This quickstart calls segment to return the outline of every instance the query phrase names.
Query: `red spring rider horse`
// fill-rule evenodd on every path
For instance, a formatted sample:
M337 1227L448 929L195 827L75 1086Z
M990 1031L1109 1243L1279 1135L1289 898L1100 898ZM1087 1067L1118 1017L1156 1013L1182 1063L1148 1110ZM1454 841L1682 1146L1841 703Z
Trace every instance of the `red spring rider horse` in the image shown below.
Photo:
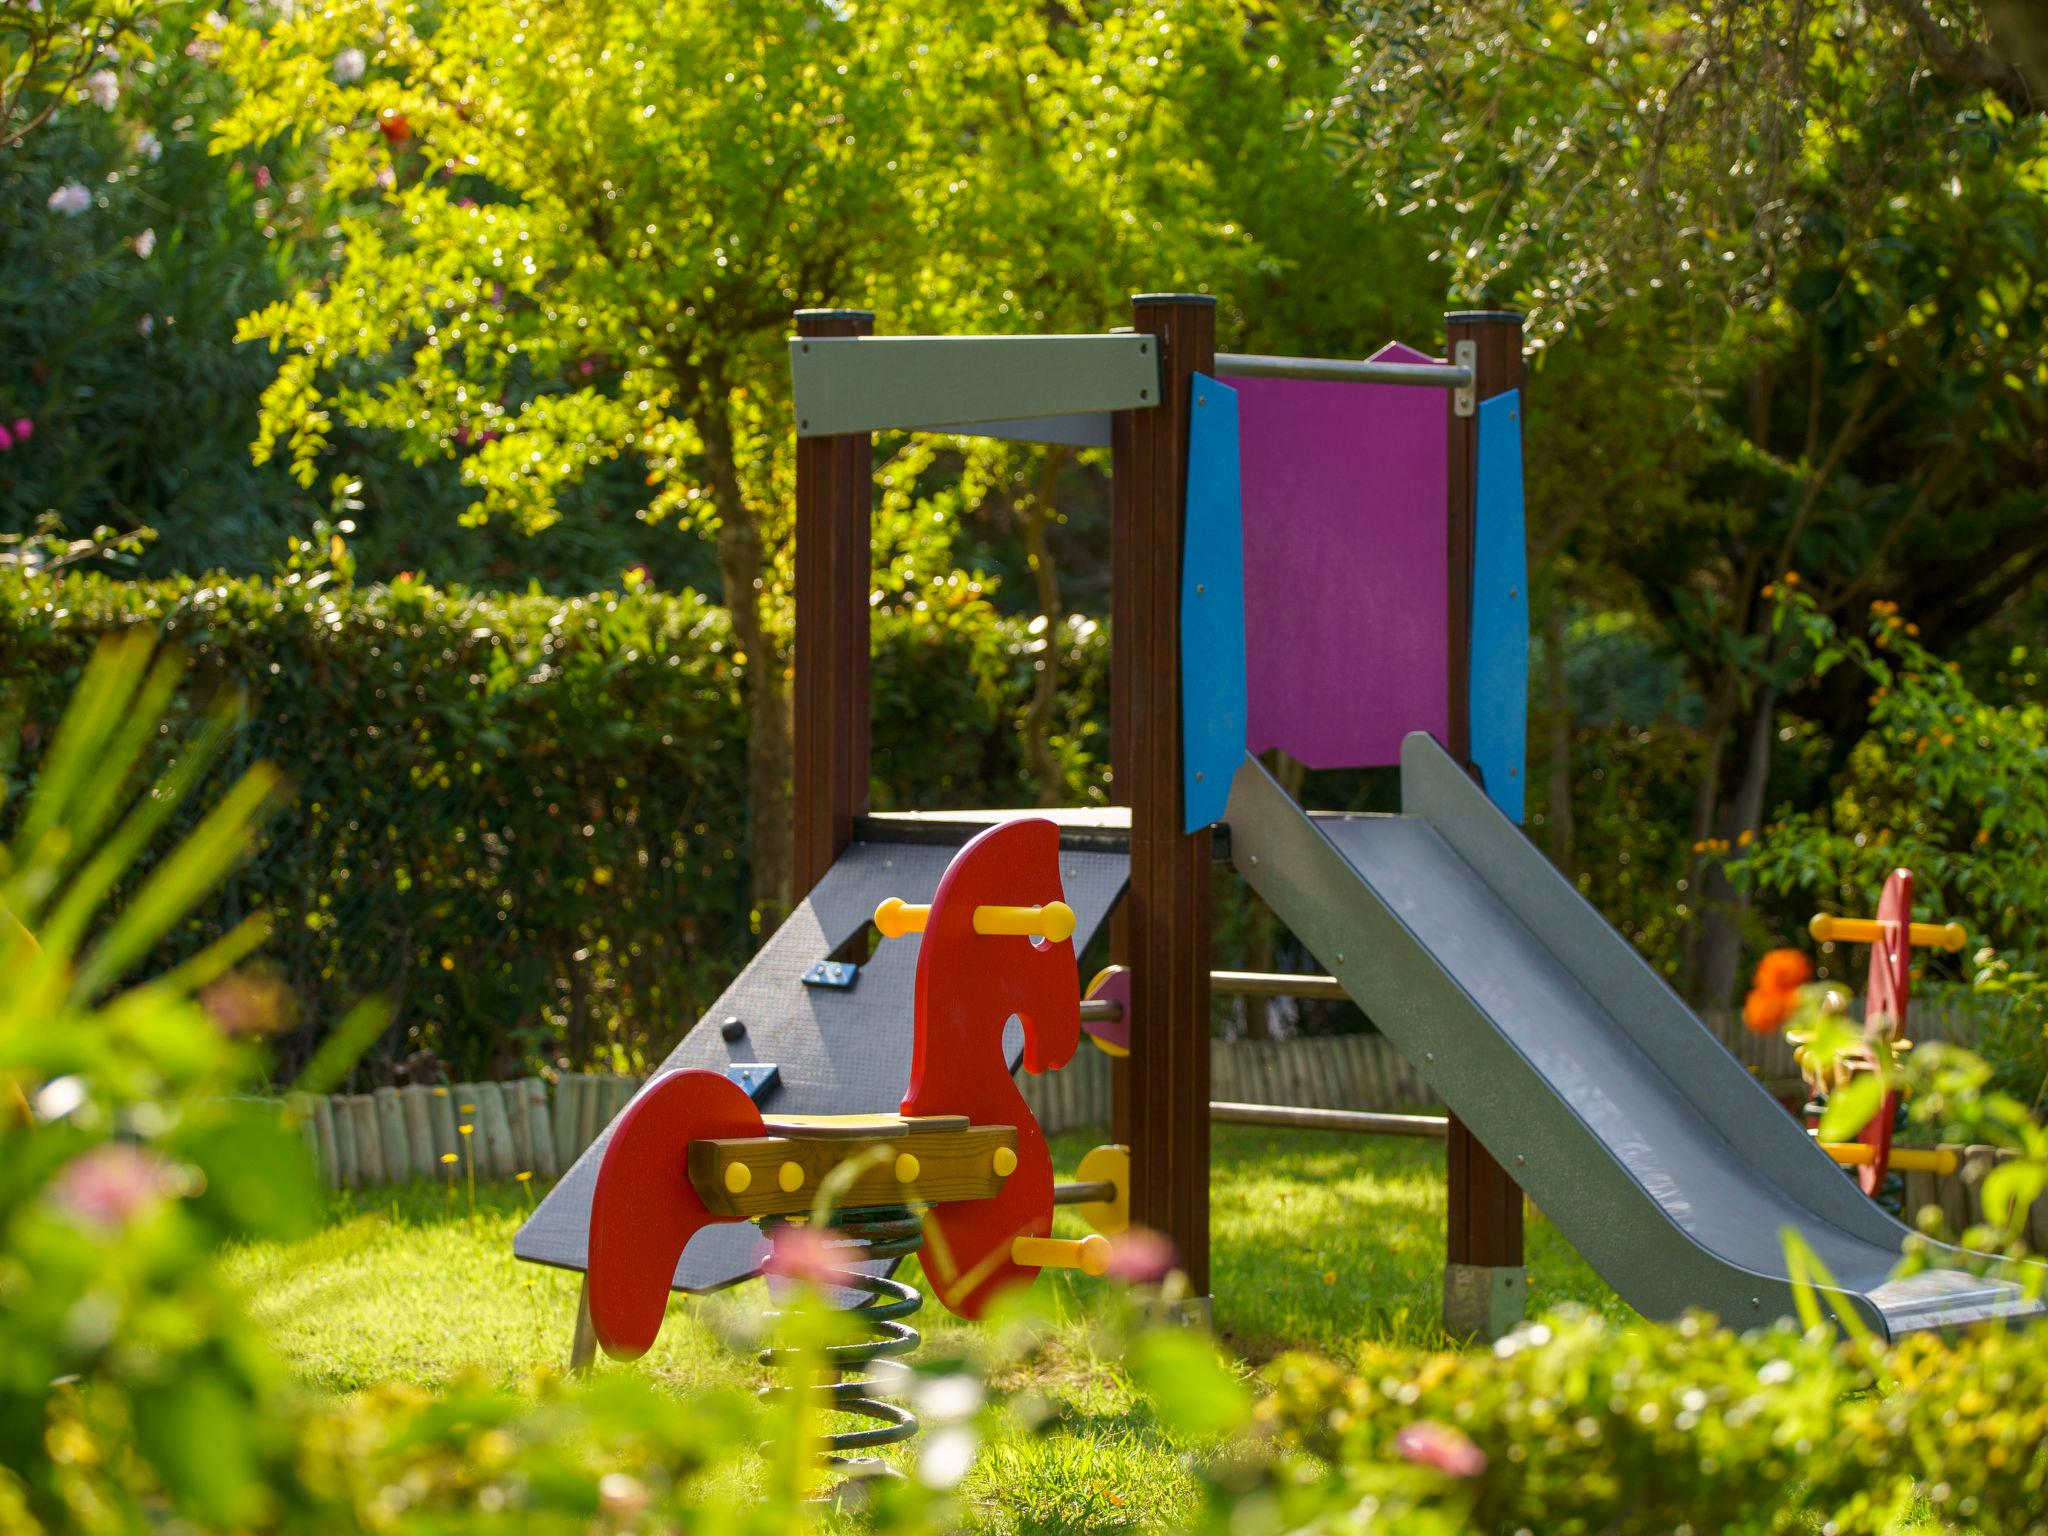
M1030 1284L1046 1266L1102 1274L1111 1253L1104 1235L1063 1241L1050 1236L1055 1190L1050 1148L1009 1071L1002 1038L1010 1017L1023 1023L1025 1068L1039 1074L1065 1065L1079 1041L1079 985L1073 946L1074 914L1061 898L1058 828L1033 818L992 827L971 840L951 862L928 907L885 900L875 916L884 937L923 934L915 973L913 1059L900 1115L765 1116L743 1088L720 1073L685 1069L658 1078L617 1121L601 1165L591 1208L588 1265L589 1314L598 1344L614 1358L633 1359L648 1350L659 1331L677 1264L690 1237L713 1223L821 1217L832 1225L834 1254L854 1264L900 1256L918 1247L913 1213L922 1213L925 1268L941 1301L958 1316L978 1319L998 1292ZM914 1348L917 1335L895 1321L916 1309L914 1289L860 1270L838 1269L833 1282L896 1300L858 1314L887 1328L857 1363ZM866 1382L829 1389L835 1407L884 1419L892 1428L830 1438L835 1450L908 1437L916 1425L902 1409L870 1401ZM1122 1209L1097 1226L1118 1231Z

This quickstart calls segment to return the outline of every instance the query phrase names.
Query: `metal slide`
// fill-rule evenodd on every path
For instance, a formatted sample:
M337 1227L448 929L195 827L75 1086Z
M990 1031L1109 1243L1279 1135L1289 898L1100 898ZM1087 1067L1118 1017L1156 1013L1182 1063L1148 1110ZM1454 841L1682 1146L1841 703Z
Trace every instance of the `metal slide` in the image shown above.
M1886 1336L2043 1312L2012 1284L1939 1268L1893 1279L1907 1230L1860 1192L1632 949L1497 809L1430 736L1410 735L1402 747L1402 816L1308 814L1249 756L1235 776L1228 811L1232 862L1598 1272L1640 1313L1662 1319L1702 1307L1740 1328L1796 1313L1783 1235L1803 1239L1836 1282L1834 1299Z

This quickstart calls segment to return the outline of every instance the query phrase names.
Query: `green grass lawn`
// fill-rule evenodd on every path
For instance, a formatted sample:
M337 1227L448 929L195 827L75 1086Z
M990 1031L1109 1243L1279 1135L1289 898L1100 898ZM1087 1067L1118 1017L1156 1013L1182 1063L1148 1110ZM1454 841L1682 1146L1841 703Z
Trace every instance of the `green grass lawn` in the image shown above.
M515 1262L510 1241L527 1205L520 1186L479 1187L473 1214L461 1188L336 1195L328 1228L304 1244L238 1250L226 1259L288 1356L311 1383L345 1393L392 1377L431 1385L467 1368L513 1380L566 1359L577 1277ZM1249 1368L1291 1347L1352 1360L1375 1345L1445 1345L1438 1314L1445 1217L1442 1144L1217 1126L1212 1180L1214 1320L1220 1344ZM1038 1285L1040 1323L1021 1355L986 1328L957 1323L931 1302L917 1320L926 1340L921 1357L977 1359L1010 1404L1015 1428L985 1446L966 1490L988 1531L1114 1530L1167 1525L1187 1494L1187 1450L1157 1424L1104 1339L1102 1282L1050 1273ZM677 1387L767 1380L742 1347L766 1302L757 1282L705 1299L676 1298L657 1349L633 1367ZM1538 1308L1571 1301L1623 1318L1631 1314L1544 1220L1532 1211L1527 1239L1532 1299ZM1075 1134L1054 1139L1056 1166L1071 1171L1093 1138ZM1080 1236L1079 1218L1062 1211L1059 1231Z

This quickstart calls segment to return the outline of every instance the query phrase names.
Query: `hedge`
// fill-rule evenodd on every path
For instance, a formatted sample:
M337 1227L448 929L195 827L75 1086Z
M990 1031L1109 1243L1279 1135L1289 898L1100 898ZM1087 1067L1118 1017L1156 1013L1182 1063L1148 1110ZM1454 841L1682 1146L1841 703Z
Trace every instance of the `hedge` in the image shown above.
M92 573L45 577L0 567L0 686L24 718L0 830L99 637L136 624L155 625L191 657L193 706L224 687L243 693L247 715L228 769L262 758L281 766L291 787L258 856L150 968L165 964L252 911L271 910L277 930L266 954L298 1006L298 1025L279 1045L279 1069L289 1075L348 1006L375 994L392 1001L393 1021L358 1073L358 1087L400 1076L508 1077L545 1067L630 1069L659 1054L709 1003L750 952L743 712L725 613L692 593L635 592L575 598L446 592L407 581L368 588L305 572L274 581L209 578L130 582ZM883 806L1032 802L1015 723L1044 644L1020 622L1001 618L964 576L875 623L876 804ZM1085 621L1062 627L1069 679L1061 754L1074 766L1070 794L1085 793L1105 701L1106 643Z

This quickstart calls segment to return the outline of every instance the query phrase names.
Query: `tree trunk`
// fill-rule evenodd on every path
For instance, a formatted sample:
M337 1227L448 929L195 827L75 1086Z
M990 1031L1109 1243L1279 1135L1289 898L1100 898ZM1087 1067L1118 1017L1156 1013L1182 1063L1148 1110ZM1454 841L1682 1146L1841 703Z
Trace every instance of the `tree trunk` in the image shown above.
M793 856L793 816L790 795L794 748L786 658L769 629L767 609L771 574L760 519L742 491L735 452L730 391L714 378L706 385L696 418L706 457L708 483L719 519L717 554L724 601L729 611L748 713L747 770L750 844L751 900L764 938L789 911Z
M1742 919L1748 907L1748 892L1730 882L1723 871L1728 852L1722 850L1709 859L1702 897L1700 960L1696 999L1702 1009L1728 1008L1733 1005L1739 980L1742 938ZM1746 725L1741 775L1733 794L1722 807L1718 836L1731 850L1744 844L1744 834L1754 834L1761 824L1776 732L1775 721L1776 689L1759 684Z
M1034 584L1039 617L1043 620L1043 647L1037 657L1032 696L1023 720L1026 758L1036 783L1038 805L1055 808L1065 800L1065 778L1048 740L1056 717L1061 673L1057 630L1064 617L1056 567L1048 536L1054 516L1058 478L1068 455L1063 447L1050 447L1045 451L1037 493L1031 501L1015 507Z
M1687 926L1677 990L1688 999L1698 1002L1706 932L1707 881L1716 856L1705 846L1714 833L1717 811L1722 801L1721 786L1728 740L1740 700L1732 673L1723 672L1708 699L1703 727L1708 752L1696 788L1690 838L1694 853L1686 881L1693 919Z
M1555 867L1569 880L1575 875L1575 818L1572 800L1572 761L1573 730L1564 659L1565 633L1562 599L1553 592L1545 614L1545 662L1549 747L1549 778L1547 796L1547 828L1550 857Z

